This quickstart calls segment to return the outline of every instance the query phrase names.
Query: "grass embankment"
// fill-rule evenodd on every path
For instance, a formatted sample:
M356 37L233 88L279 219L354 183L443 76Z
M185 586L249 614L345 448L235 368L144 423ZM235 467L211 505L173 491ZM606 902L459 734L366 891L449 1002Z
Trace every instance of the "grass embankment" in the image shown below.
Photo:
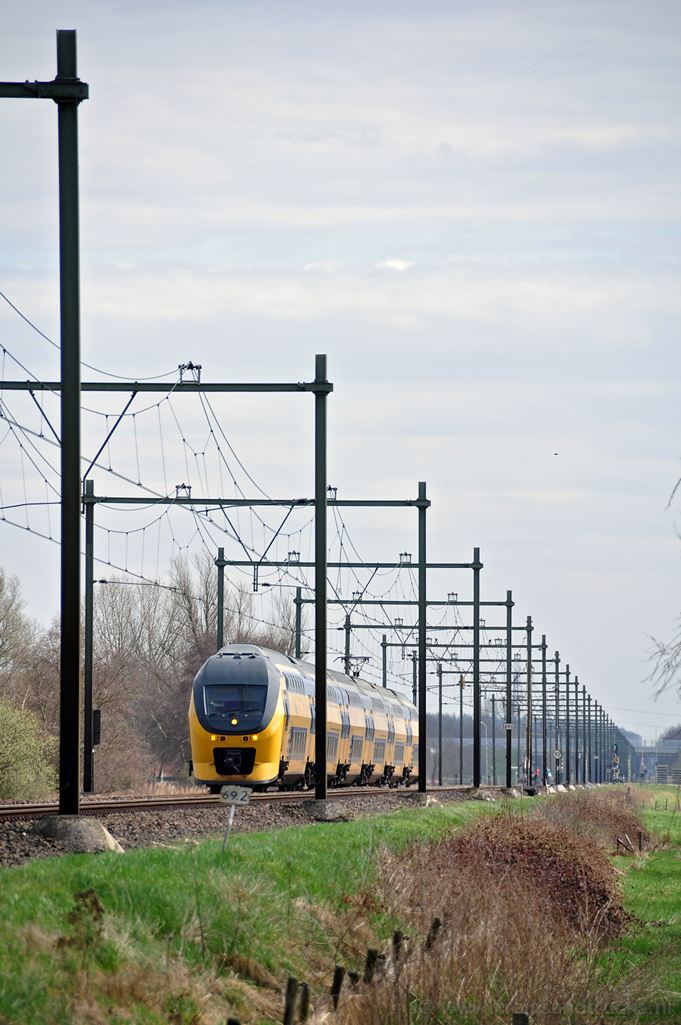
M360 819L346 824L326 824L232 837L224 857L218 840L182 848L132 850L123 855L76 855L47 859L0 872L0 1021L36 1025L72 1025L98 1022L188 1025L222 1023L230 1012L249 1021L281 1020L281 989L288 973L327 986L335 960L359 967L369 942L390 935L391 923L365 901L376 872L380 847L398 852L417 840L436 839L491 809L476 802Z
M622 972L628 972L643 965L653 963L664 994L661 1000L652 999L648 1007L643 1003L643 1022L681 1022L681 793L678 787L649 785L633 788L641 803L644 823L651 836L650 850L641 860L620 856L615 859L618 867L627 871L623 882L626 907L638 921L618 943L612 958L613 968Z
M283 986L288 973L310 982L317 1005L336 962L360 971L368 945L387 945L394 927L401 926L413 937L398 974L388 973L375 986L342 1003L339 1021L354 1025L420 1023L507 1023L512 1010L530 1010L532 1024L630 1022L674 1023L681 1019L681 812L675 812L675 789L647 788L646 829L668 837L667 846L652 844L644 857L611 858L613 835L638 828L623 787L544 800L512 803L513 819L479 802L397 812L350 822L235 836L223 858L219 840L184 847L131 851L123 855L72 856L50 859L0 873L0 1023L40 1025L223 1025L229 1013L248 1023L281 1022ZM612 939L625 926L610 861L621 871L626 908L635 918L628 933ZM433 950L425 953L422 941L434 914L442 915L444 927Z

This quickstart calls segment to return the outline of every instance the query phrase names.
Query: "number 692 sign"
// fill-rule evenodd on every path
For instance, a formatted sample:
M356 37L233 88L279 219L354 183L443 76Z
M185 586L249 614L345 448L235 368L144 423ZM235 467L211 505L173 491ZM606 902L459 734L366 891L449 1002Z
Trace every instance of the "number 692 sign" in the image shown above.
M222 787L220 792L221 800L230 805L245 805L250 802L251 788L233 785L226 785Z

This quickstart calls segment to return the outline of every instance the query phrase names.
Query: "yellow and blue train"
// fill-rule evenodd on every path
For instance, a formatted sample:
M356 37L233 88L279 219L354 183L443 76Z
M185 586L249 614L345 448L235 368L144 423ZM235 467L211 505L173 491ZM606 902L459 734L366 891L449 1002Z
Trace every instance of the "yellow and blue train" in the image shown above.
M282 789L311 787L315 781L315 666L302 660L250 644L230 644L208 659L194 679L189 710L189 726L192 760L190 768L197 784L206 785L215 793L226 783L241 783L261 789L273 784ZM327 726L326 761L327 781L330 786L414 783L418 773L418 715L414 704L392 690L336 672L327 673Z

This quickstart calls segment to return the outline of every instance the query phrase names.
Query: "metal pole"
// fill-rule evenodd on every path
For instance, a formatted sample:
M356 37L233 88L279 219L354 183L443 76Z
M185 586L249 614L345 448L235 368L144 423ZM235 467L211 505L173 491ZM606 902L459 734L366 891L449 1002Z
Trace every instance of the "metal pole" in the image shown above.
M419 671L419 749L418 788L420 792L425 793L427 789L427 681L426 677L427 665L426 643L427 589L426 550L427 535L426 530L426 511L429 504L426 497L426 482L419 482L418 488L418 633Z
M480 549L476 547L473 554L473 788L479 788L481 780L481 707L480 678L480 573L482 566L480 562Z
M492 785L496 786L497 779L496 774L496 727L495 694L493 693L491 697L492 711Z
M294 599L295 613L295 655L296 659L301 659L302 655L302 591L301 587L296 587L296 595Z
M596 782L600 783L602 780L601 747L600 724L600 705L595 701L594 711L595 721L595 742Z
M593 718L593 741L594 753L593 757L594 761L594 783L600 782L600 760L598 724L599 724L598 707L598 703L594 699Z
M605 749L607 754L608 778L612 783L612 770L614 766L614 752L613 748L614 744L614 738L613 723L608 714L605 715Z
M506 759L506 786L509 790L512 786L512 654L512 612L513 606L512 591L508 590L506 604L506 705L505 709Z
M560 656L558 650L554 654L554 687L555 709L555 723L556 743L554 753L555 764L554 767L554 781L557 785L561 781L559 777L560 771L560 674L559 670L560 662Z
M224 547L218 547L218 555L215 564L217 568L217 599L216 622L216 651L220 651L224 644L224 572L225 566L224 551Z
M589 782L593 781L592 762L592 729L591 706L591 696L590 693L587 697L587 764L588 776L587 778Z
M517 752L516 756L517 762L517 782L520 783L521 779L520 752L520 735L521 709L519 704L516 705L517 721Z
M81 489L80 468L80 291L79 256L78 99L56 100L58 108L59 189L61 388L61 606L60 673L59 796L59 814L78 815L80 810L79 778L80 736L80 512ZM76 32L71 30L58 30L57 35L57 79L74 81L77 77Z
M571 738L570 731L570 669L569 664L566 664L565 674L566 680L566 718L565 741L565 758L564 762L565 768L565 782L568 786L571 781L571 772L570 761L571 753L570 742Z
M412 700L414 705L417 706L418 694L418 653L414 650L411 655L412 663Z
M459 684L460 695L459 706L459 784L463 785L463 743L464 739L463 724L463 702L464 678L461 674Z
M344 672L348 677L350 674L350 654L351 632L351 622L350 615L346 613L344 624L345 639L344 654Z
M600 704L597 704L597 740L598 762L598 782L602 784L604 771L603 760L602 727L602 710Z
M94 481L84 480L85 540L85 606L84 643L84 704L83 737L84 750L83 765L83 792L92 793L94 788L93 767L94 748L93 741L93 612L94 568L94 504L87 501L87 497L92 496L94 492Z
M532 617L528 616L526 622L526 732L525 773L526 785L532 785L533 749L533 742L532 727L533 719L532 696L532 636L533 630Z
M546 635L542 635L541 646L542 670L542 782L545 787L547 783L548 758L547 741L547 646Z
M582 684L582 716L581 720L582 736L582 783L586 784L588 776L587 775L587 723L586 700L586 687Z
M381 643L382 651L382 684L383 688L387 688L387 635L383 634Z
M326 746L327 742L327 606L327 408L327 391L319 388L315 393L315 718L315 799L325 801L327 794ZM325 355L317 354L315 362L315 384L327 383L327 363Z
M579 684L578 677L576 674L574 679L575 691L574 722L575 748L575 783L579 784L580 780L579 765L579 713Z
M438 683L438 780L439 786L443 786L443 687L442 664L438 663L437 667Z

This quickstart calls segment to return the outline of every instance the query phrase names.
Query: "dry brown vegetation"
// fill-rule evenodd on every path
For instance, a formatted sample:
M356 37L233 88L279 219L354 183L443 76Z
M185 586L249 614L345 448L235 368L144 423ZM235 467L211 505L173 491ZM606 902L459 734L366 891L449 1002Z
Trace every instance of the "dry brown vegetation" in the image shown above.
M432 866L439 877L449 871L455 878L455 888L469 872L485 869L496 879L508 878L513 884L526 887L528 891L540 893L541 913L573 930L607 936L619 934L626 923L614 871L606 855L591 839L574 834L567 825L547 823L537 816L524 818L503 814L478 823L471 829L441 845L432 852Z
M648 839L641 822L637 800L628 788L605 788L594 790L579 790L559 800L537 802L532 808L533 817L552 825L559 825L567 829L576 837L582 837L592 841L606 851L614 850L617 837L629 837L636 844L638 831L642 831L644 839Z
M378 982L345 999L338 1015L339 1025L394 1025L474 1023L482 1025L509 1025L512 1012L528 1012L533 1025L594 1025L628 1010L627 1022L637 1021L631 1009L656 990L654 967L629 972L626 976L606 971L601 955L607 942L627 927L628 917L622 906L616 872L607 856L616 830L641 828L625 792L606 797L598 792L549 799L531 816L497 815L479 821L461 833L411 851L408 856L388 856L380 881L380 903L395 920L405 923L411 938L403 957L391 960ZM429 950L425 939L435 917L443 924Z

